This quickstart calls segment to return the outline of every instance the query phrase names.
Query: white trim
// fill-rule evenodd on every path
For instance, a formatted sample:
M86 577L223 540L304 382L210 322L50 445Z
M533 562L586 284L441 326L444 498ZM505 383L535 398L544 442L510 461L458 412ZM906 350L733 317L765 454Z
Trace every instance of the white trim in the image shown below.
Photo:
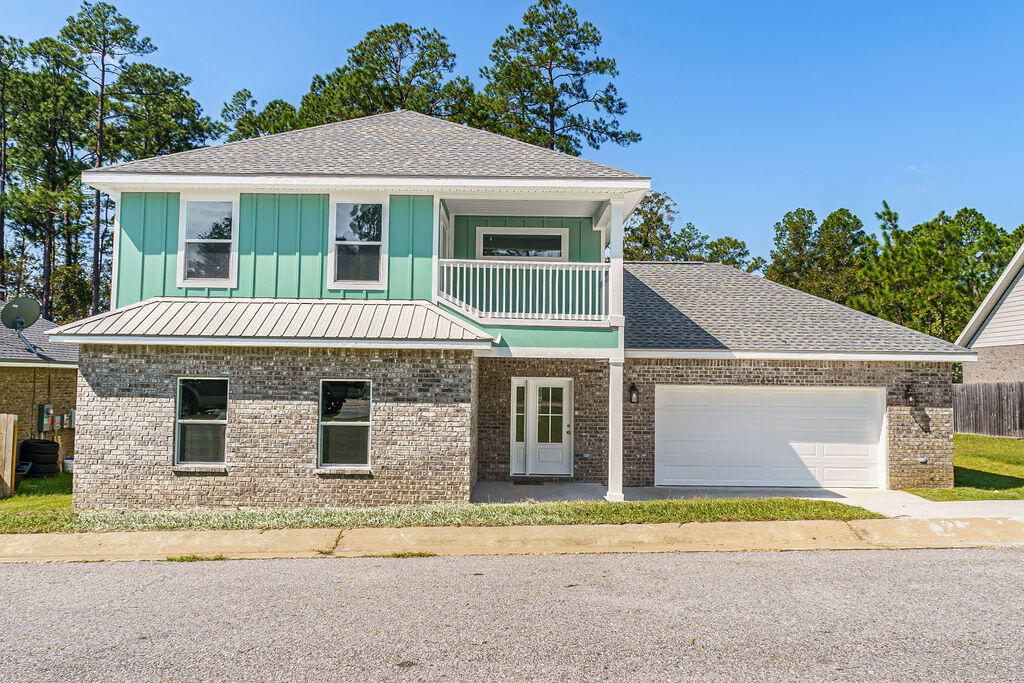
M491 348L492 344L491 340L456 340L444 341L383 339L379 340L309 339L275 338L248 338L168 336L96 335L53 335L49 338L55 342L81 344L156 345L261 347L266 346L313 348L383 348L406 349L455 349L486 350Z
M227 466L227 448L226 429L230 412L231 392L231 383L230 378L222 376L210 377L181 375L176 378L174 410L174 435L172 467L197 465L202 466ZM227 385L225 397L225 418L221 420L180 420L181 382L184 380L208 380L225 381ZM212 424L224 426L225 432L225 441L222 461L180 461L180 448L181 444L180 431L180 424Z
M178 191L172 188L193 187L229 188L294 188L300 191L316 190L337 191L395 187L432 194L438 189L450 190L454 188L485 190L491 189L511 191L522 190L538 190L607 192L612 189L625 193L640 191L638 199L650 189L650 178L532 178L416 176L334 176L318 174L209 174L139 173L101 169L92 169L82 172L82 182L91 187L110 193L107 188L132 191L134 187L166 188L165 191Z
M120 219L121 213L121 201L120 192L109 195L114 199L115 204L114 223L112 248L111 265L110 298L110 305L109 310L114 311L117 306L117 297L118 275L121 223Z
M317 462L318 471L334 472L351 474L356 473L371 472L373 461L372 453L373 411L373 381L368 378L320 378L318 384L318 398L317 413L318 430L317 439L318 443ZM322 463L322 439L324 424L322 416L323 382L331 382L366 382L369 386L370 414L366 422L349 422L327 423L327 426L363 426L367 427L367 460L366 464L338 463Z
M623 488L623 393L624 377L623 362L619 360L610 360L609 365L608 404L608 485L605 499L610 502L620 502L624 501Z
M752 359L775 360L825 360L848 361L897 361L968 362L977 360L977 354L972 352L929 353L897 352L820 352L757 351L699 350L653 349L627 349L625 351L625 358L676 359Z
M531 263L536 262L569 262L569 253L568 228L548 228L536 226L508 227L476 226L475 231L475 247L476 260L515 261ZM557 257L530 257L524 256L511 259L506 256L483 256L483 241L485 234L506 235L549 235L559 236L561 240L561 255Z
M432 273L431 296L431 302L436 304L438 299L439 252L441 225L441 215L440 196L435 194L432 201L432 258L431 269Z
M1005 269L992 287L955 342L959 345L970 348L984 324L1015 279L1024 265L1024 244L1017 251Z
M329 207L327 245L326 289L331 290L371 290L375 291L386 290L388 285L388 251L390 226L389 215L390 195L381 193L364 194L340 193L331 193L329 197ZM345 280L335 280L337 247L339 243L336 239L337 207L339 203L381 204L382 208L381 221L381 240L377 242L345 242L350 245L379 245L380 249L379 280L373 281Z
M45 361L12 361L0 360L0 367L40 368L59 369L69 369L74 370L78 368L77 363L44 362Z
M177 288L188 288L237 289L238 266L239 216L240 193L203 191L180 192L179 199L178 249L177 258ZM199 278L187 279L185 258L187 205L190 202L232 202L232 223L229 258L229 274L227 278Z

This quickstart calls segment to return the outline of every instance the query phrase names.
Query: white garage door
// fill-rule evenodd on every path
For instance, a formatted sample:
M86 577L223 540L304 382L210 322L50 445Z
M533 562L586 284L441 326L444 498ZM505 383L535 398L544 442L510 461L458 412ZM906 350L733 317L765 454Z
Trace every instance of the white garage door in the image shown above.
M674 386L656 386L655 455L655 484L662 485L880 487L884 486L884 388L822 388Z

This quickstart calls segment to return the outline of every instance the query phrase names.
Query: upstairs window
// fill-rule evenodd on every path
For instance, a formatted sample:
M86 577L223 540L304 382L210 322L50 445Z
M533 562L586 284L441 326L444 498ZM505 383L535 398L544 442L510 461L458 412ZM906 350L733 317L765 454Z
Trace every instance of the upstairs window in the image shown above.
M227 287L234 286L236 256L237 212L237 202L231 198L182 198L180 225L181 240L179 252L179 286L204 286Z
M386 211L384 202L334 201L332 205L330 259L330 286L337 288L374 289L382 288L385 282L386 260L385 217Z
M510 228L478 227L477 232L477 259L488 259L554 261L568 261L568 229L558 228Z

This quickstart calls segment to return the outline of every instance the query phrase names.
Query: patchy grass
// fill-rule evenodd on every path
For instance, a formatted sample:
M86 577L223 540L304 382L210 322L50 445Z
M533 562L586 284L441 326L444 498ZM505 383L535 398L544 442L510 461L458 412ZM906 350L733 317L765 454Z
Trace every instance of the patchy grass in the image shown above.
M71 507L72 479L72 473L65 472L53 477L41 478L25 478L21 480L13 495L9 498L0 500L0 515L12 513L33 512L42 513L58 511L69 511Z
M226 560L227 558L222 554L214 556L202 556L194 554L190 554L188 555L166 557L165 561L172 562L193 562L216 561Z
M486 526L710 522L717 521L812 520L845 520L881 517L864 509L831 501L787 498L731 499L694 498L614 503L597 501L401 506L362 508L255 509L159 511L77 511L62 509L0 511L0 533L19 533L185 529L246 529L437 526Z
M381 554L367 555L363 557L380 558L418 558L437 557L436 553L421 551L401 551L395 552Z
M950 489L932 488L920 488L910 489L911 493L935 501L976 500L994 499L1009 500L1024 500L1024 440L959 434L954 436L954 487Z

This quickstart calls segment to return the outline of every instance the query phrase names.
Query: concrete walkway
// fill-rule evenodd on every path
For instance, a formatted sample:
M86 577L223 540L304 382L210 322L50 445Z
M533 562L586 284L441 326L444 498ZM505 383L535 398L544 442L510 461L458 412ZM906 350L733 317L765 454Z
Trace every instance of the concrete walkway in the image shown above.
M830 500L856 506L890 517L906 517L921 519L1003 518L1024 521L1024 500L1006 501L999 500L934 502L904 491L848 488L689 487L660 487L626 487L623 492L626 500L649 500L669 498L742 498L787 497ZM473 498L475 502L497 502L603 500L607 488L600 484L578 483L515 484L505 481L481 481L476 484Z
M192 555L208 558L246 559L379 556L400 553L424 553L434 555L485 555L827 550L863 550L1024 546L1024 521L1001 519L928 520L910 519L883 519L851 521L801 521L498 527L421 527L393 528L173 531L0 535L0 562L37 562L159 560Z

